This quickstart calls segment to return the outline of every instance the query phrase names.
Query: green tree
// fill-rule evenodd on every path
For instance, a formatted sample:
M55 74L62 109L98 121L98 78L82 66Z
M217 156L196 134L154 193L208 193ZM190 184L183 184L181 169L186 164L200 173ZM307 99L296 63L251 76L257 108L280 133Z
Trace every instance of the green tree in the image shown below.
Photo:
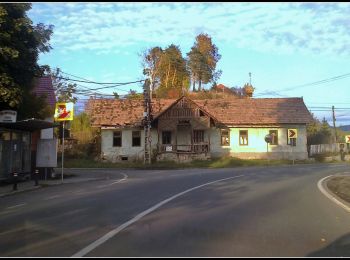
M117 92L113 92L114 98L116 99L120 99L120 97L118 93Z
M18 110L18 118L24 117L23 115L34 117L39 117L45 109L45 102L31 93L32 90L35 85L35 78L42 76L43 72L43 68L37 64L39 54L47 52L51 49L49 42L53 29L52 25L46 26L41 23L34 26L26 13L31 7L31 3L1 3L0 6L0 110L5 109L13 109ZM35 109L32 105L36 105Z
M153 83L151 87L153 92L159 85L160 83L160 65L161 57L163 53L163 51L161 47L154 47L145 51L140 55L142 59L142 65L144 69L143 74L150 77Z
M313 121L307 125L307 141L308 145L324 144L328 144L332 142L332 136L331 129L328 123L324 117L321 123L312 113Z
M45 66L45 73L51 76L57 102L61 102L66 103L71 102L75 104L77 101L77 97L74 97L75 92L76 94L77 88L77 84L73 83L70 82L63 77L62 73L60 68L56 68L52 70L49 66Z
M158 97L177 97L181 96L184 91L188 91L190 84L190 77L188 69L187 71L186 61L183 57L181 51L178 46L172 44L164 50L161 56L159 63L159 72L160 84L156 90Z
M75 116L73 121L71 123L71 128L70 126L71 134L72 136L80 142L78 143L84 144L92 142L92 139L93 141L96 130L92 128L90 123L90 119L87 113L83 112L78 115Z
M211 37L207 34L202 33L197 36L194 44L189 53L187 53L188 61L188 66L191 72L192 83L193 87L193 91L195 91L195 82L198 82L198 90L201 91L202 89L202 83L206 84L210 82L217 82L217 81L221 75L222 71L216 71L216 66L218 61L220 60L221 56L218 52L218 49L216 45L212 43Z

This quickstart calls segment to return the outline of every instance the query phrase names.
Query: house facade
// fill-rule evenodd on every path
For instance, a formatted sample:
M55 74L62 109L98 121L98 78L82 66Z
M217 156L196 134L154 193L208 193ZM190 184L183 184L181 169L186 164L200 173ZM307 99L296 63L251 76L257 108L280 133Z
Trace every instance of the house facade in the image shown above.
M308 155L307 151L306 126L312 118L304 103L302 98L269 98L262 99L242 98L195 100L184 96L176 100L172 99L153 100L152 105L151 141L152 157L157 160L171 160L183 162L230 156L245 159L307 159ZM101 158L110 162L143 160L145 141L143 119L143 113L144 109L142 100L115 100L93 99L89 101L87 110L91 117L92 126L101 128ZM269 133L273 138L270 144L265 143L265 137ZM293 137L287 136L291 129L296 133Z

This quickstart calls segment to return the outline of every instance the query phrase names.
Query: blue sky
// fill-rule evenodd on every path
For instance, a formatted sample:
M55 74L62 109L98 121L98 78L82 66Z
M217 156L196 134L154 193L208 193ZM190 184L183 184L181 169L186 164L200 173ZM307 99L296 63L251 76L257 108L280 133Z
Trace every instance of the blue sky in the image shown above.
M140 55L143 50L156 46L165 48L172 43L179 46L185 58L199 33L208 33L222 56L216 67L224 72L218 82L230 87L242 86L249 81L248 73L252 72L252 83L255 88L255 97L303 97L306 104L313 113L320 119L324 117L332 124L331 105L336 107L336 126L350 124L350 42L350 3L342 3L34 3L28 14L35 24L40 22L54 25L54 32L50 41L53 48L50 52L41 55L39 63L61 68L65 72L99 82L125 82L143 79ZM125 94L131 89L141 91L141 85L136 84L114 89L120 94ZM341 75L345 76L322 84L304 85ZM327 107L328 111L317 111L324 109L316 107ZM112 93L114 90L104 90L103 93Z

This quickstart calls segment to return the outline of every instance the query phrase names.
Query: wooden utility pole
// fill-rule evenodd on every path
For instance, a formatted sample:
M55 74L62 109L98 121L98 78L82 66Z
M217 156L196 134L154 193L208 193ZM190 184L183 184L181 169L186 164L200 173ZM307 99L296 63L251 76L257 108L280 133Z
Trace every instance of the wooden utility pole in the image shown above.
M145 137L144 156L144 164L151 164L151 95L152 97L151 90L151 80L147 79L144 84L143 89L144 87L144 93L143 91L144 97L144 133Z
M337 136L335 122L336 121L335 116L334 106L332 106L332 110L333 120L334 134L334 138L336 144L337 142Z

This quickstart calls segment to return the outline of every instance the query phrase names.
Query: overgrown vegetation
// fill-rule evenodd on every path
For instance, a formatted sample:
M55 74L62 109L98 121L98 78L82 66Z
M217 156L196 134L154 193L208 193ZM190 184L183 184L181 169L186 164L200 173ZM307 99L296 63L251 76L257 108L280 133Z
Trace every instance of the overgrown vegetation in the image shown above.
M72 159L72 158L65 160L65 167L68 168L124 168L147 169L170 169L193 168L230 168L234 167L255 166L289 165L293 163L293 161L287 160L247 160L235 158L229 157L231 158L221 158L213 159L209 161L194 161L187 163L177 163L173 161L167 161L155 162L150 165L144 165L143 162L125 162L119 163L103 162L95 161L91 159L85 158L79 158ZM294 163L297 164L308 163L312 163L311 161L297 160Z

